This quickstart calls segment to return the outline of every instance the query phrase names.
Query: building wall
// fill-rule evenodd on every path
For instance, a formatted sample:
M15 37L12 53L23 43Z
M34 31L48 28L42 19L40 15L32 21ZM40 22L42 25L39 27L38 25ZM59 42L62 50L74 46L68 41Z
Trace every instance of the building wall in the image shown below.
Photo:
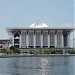
M50 45L51 47L55 46L55 40L56 42L55 37L55 31L50 31Z
M44 47L53 48L51 47L56 48L63 48L65 46L64 42L66 43L68 41L64 41L67 40L64 38L63 31L61 30L21 30L21 32L15 31L16 32L12 35L14 36L13 41L14 41L13 44L15 47L24 48L42 48Z
M34 31L33 30L29 30L28 33L29 39L28 43L29 41L29 46L33 46L34 44L34 40L33 42L34 36Z
M4 39L2 40L1 38L0 43L0 49L7 48L12 44L12 40L10 39Z
M62 47L62 41L63 43L62 38L62 31L57 31L57 47Z
M44 30L42 36L43 34L43 46L48 46L48 31L46 30Z
M35 33L36 38L35 42L36 40L36 46L41 46L41 31L39 30L38 32L38 29Z
M26 48L26 38L27 32L23 30L21 32L21 40L20 38L21 42L21 46L22 48Z

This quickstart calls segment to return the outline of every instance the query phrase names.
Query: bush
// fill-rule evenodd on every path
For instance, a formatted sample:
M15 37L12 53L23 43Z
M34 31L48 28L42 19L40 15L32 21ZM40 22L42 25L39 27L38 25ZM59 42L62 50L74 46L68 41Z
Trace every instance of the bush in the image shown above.
M51 54L51 51L49 49L45 49L44 52L44 54Z
M5 49L3 49L3 53L10 54L13 52L8 48Z
M42 48L41 50L40 48L38 51L38 54L42 54L43 52Z
M34 51L30 50L29 51L30 54L34 54Z
M42 49L38 49L33 52L37 55L38 54L43 54L43 50Z
M75 49L71 50L68 52L71 54L75 54Z
M19 55L20 51L19 49L15 49L14 52L14 53L18 53Z
M35 50L35 55L39 54L39 51L37 50Z
M63 54L63 51L61 50L56 50L55 53L59 54Z
M13 46L9 47L9 49L14 53L20 53L20 50L16 48Z
M17 49L13 46L10 46L9 48L10 50L14 50Z
M55 49L49 49L51 50L51 54L56 54Z

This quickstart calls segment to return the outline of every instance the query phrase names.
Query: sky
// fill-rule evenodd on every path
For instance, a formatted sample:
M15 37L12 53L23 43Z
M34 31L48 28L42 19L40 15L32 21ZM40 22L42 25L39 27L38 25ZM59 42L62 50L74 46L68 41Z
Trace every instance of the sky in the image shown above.
M6 31L5 28L8 27L28 27L32 24L38 21L39 18L40 20L40 21L46 24L50 27L51 26L58 26L62 25L65 26L74 25L74 16L75 18L74 11L74 6L75 8L74 4L74 0L0 0L0 39L7 38L9 38L9 36Z

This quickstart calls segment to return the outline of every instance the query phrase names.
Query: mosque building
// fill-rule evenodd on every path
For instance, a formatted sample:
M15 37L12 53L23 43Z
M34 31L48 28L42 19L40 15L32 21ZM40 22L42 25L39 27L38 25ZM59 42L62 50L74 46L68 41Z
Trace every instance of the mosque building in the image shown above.
M34 23L27 28L8 28L6 29L8 33L12 38L12 42L13 46L15 46L17 48L70 48L70 37L71 31L72 33L74 29L72 28L56 27L57 28L53 27L49 27L44 23Z

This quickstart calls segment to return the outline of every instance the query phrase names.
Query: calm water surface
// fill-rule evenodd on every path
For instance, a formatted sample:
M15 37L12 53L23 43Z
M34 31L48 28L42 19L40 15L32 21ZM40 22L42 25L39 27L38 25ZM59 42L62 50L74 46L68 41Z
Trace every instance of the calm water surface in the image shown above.
M0 75L75 75L75 71L74 73L75 67L75 56L58 56L60 57L56 56L51 56L49 57L23 57L15 58L17 57L11 58L0 58Z

